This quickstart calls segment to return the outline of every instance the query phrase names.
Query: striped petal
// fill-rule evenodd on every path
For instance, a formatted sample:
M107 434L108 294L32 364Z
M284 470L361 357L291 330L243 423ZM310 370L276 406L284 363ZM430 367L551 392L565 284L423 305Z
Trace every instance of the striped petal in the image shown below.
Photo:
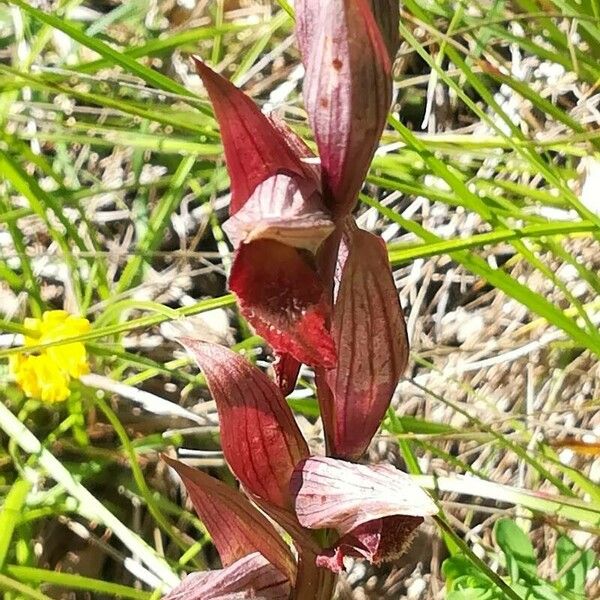
M224 569L190 574L174 589L167 595L162 600L289 600L291 591L289 581L259 553L253 553L237 561Z
M320 192L313 181L301 179L280 173L260 182L243 207L224 223L223 228L236 248L243 242L248 243L261 239L268 239L278 241L295 248L303 248L315 253L323 241L334 229L334 224L323 206Z
M163 456L163 460L173 468L181 478L197 513L209 533L221 559L223 566L227 567L247 555L258 552L268 560L282 574L293 584L296 576L296 565L293 555L273 526L262 513L257 510L242 493L197 469L192 468L179 461Z
M296 4L297 20L296 34L306 72L304 82L304 100L319 151L323 176L323 187L326 203L336 218L349 213L354 206L385 124L391 101L392 84L390 55L380 28L372 11L370 0L297 0ZM386 29L393 27L385 20Z
M406 366L408 357L408 343L404 318L389 264L385 245L379 237L357 228L353 220L348 219L339 251L335 278L337 286L331 329L338 357L337 365L331 369L318 369L317 374L318 394L328 442L329 454L338 458L357 459L364 452L378 428L389 405L397 383Z
M220 420L221 443L226 460L235 475L251 495L277 507L288 510L291 506L289 481L296 464L309 455L307 445L280 390L267 376L241 356L224 347L186 338L179 340L203 371L213 397L216 402Z

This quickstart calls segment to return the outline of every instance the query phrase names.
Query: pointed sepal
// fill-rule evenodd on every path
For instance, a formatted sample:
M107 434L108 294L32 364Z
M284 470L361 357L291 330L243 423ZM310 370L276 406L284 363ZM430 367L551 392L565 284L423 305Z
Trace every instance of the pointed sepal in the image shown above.
M235 475L251 495L275 506L286 510L292 506L288 482L297 463L309 455L308 447L280 390L267 376L243 357L222 346L202 342L188 338L179 340L202 370L217 406L220 422L221 443L226 460Z
M250 98L234 85L208 67L204 62L195 58L196 67L212 102L216 117L220 126L226 161L231 181L231 192L230 215L240 210L257 186L279 172L300 177L305 177L305 170L299 159L279 131Z
M209 533L225 567L254 552L259 552L282 574L293 584L296 576L296 564L290 549L264 515L256 509L242 493L212 477L179 461L163 456L163 460L174 469L181 478L196 511Z

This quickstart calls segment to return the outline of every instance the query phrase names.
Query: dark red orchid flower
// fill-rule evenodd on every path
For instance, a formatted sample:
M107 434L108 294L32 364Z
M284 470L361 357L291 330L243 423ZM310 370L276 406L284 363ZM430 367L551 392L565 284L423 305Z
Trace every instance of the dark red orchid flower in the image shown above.
M231 184L230 218L223 226L236 250L229 281L244 316L274 349L276 384L242 357L225 348L189 339L180 340L204 373L219 412L222 448L228 464L241 484L244 494L180 463L166 459L180 475L198 514L211 534L223 562L223 570L190 575L169 596L169 600L252 598L330 600L345 556L362 557L376 564L402 554L418 524L438 510L432 500L406 475L391 466L357 464L379 427L409 356L406 329L385 246L380 238L358 228L351 214L386 121L391 98L391 64L398 45L399 0L297 0L297 38L305 67L304 100L320 154L320 165L304 142L282 122L264 115L249 97L198 60L196 65L213 104L220 127ZM328 456L312 457L284 396L293 390L302 362L314 367ZM293 545L288 546L278 532L286 531Z
M217 406L221 429L221 443L226 460L248 497L201 472L170 459L165 459L180 475L197 512L212 536L225 568L220 571L190 575L167 598L229 598L210 587L213 583L233 592L257 594L233 597L289 598L292 589L298 598L330 598L335 581L334 573L342 570L344 556L363 557L375 563L395 558L406 548L416 527L428 516L437 513L436 505L408 476L389 465L366 466L326 457L312 457L281 391L267 376L241 356L224 347L182 338L182 343L201 368ZM295 555L282 540L275 528L256 506L288 532L294 544ZM193 585L200 585L203 592L217 595L192 596ZM314 530L323 530L323 535L315 535Z
M297 1L297 37L306 68L305 102L320 153L320 168L306 144L283 123L263 115L256 105L241 91L197 60L197 68L211 98L220 126L231 183L230 219L223 226L237 250L228 283L238 299L241 312L276 351L275 371L278 384L286 394L293 390L301 363L316 367L318 392L330 455L354 460L363 453L378 428L407 361L408 345L403 317L383 243L376 236L358 229L350 215L385 123L391 97L391 58L398 46L398 3L394 0L334 0L324 3L313 0Z

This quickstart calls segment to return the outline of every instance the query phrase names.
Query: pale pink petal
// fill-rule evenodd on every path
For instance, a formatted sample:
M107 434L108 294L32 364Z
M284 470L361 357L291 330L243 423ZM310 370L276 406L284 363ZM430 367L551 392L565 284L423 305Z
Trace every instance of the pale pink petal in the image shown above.
M323 206L320 192L313 181L300 179L281 173L269 178L259 184L241 209L223 224L223 228L236 248L241 244L263 239L274 240L296 248L303 248L315 253L323 241L334 229L334 225Z
M182 583L165 596L162 600L290 600L290 585L287 579L259 553L254 553L240 559L226 568L221 570L193 573L187 576Z
M305 527L312 529L332 527L342 536L362 525L379 518L401 515L421 517L437 514L437 507L431 499L409 476L390 465L385 464L373 465L361 465L327 457L311 457L300 462L293 474L290 485L299 522Z

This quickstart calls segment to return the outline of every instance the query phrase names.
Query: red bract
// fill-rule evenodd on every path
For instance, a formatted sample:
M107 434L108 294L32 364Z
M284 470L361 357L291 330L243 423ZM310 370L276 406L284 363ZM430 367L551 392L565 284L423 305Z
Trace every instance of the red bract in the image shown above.
M241 356L221 346L203 343L183 338L181 342L202 369L217 405L220 421L221 444L228 464L244 486L253 496L283 509L291 508L291 499L288 488L291 475L298 462L309 454L307 445L294 419L291 411L277 386Z
M352 210L385 124L392 93L390 53L368 0L298 0L296 4L297 16L297 39L306 71L304 82L304 100L319 149L327 204L337 218L343 216ZM398 4L386 1L377 11L384 29L390 36L389 46L391 50L395 44L392 30L398 31Z
M342 569L344 556L362 556L375 563L395 557L406 547L414 528L427 516L436 513L436 507L426 494L407 476L391 466L366 466L323 457L309 458L307 447L280 390L268 377L238 354L216 345L184 339L184 346L202 368L218 409L221 425L221 442L227 462L251 499L272 518L288 531L297 549L299 560L295 568L290 553L266 519L238 492L211 478L175 461L167 460L181 476L196 509L212 536L226 568L221 572L217 581L227 583L243 557L258 553L264 560L253 559L252 566L259 566L261 574L267 562L273 569L267 572L279 594L282 574L295 590L305 590L298 598L330 598L333 588L333 573ZM311 533L312 529L327 529L330 534L328 544L320 545ZM172 598L190 599L191 587L185 579L180 589L172 593ZM202 583L212 580L204 573Z
M348 220L342 239L336 270L336 289L331 330L338 354L338 360L334 369L317 371L318 386L322 415L324 419L330 455L352 459L360 457L370 442L386 412L399 378L406 367L408 356L408 344L402 311L388 261L386 246L380 238L357 228L353 220Z

